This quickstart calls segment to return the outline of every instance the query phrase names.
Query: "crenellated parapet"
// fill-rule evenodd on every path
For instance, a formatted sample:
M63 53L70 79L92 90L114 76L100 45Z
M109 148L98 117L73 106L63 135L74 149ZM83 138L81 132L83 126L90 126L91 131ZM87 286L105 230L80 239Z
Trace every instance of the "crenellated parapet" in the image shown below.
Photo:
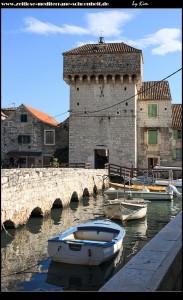
M67 84L72 85L72 84L76 85L81 84L117 84L130 83L128 84L134 83L138 85L141 81L141 78L136 74L123 74L125 75L115 74L92 74L85 75L87 74L81 74L75 73L77 74L71 74L65 75L64 80Z
M73 84L86 84L99 83L105 84L110 83L114 84L119 83L135 83L140 86L142 79L142 63L143 65L142 51L134 48L123 43L102 43L100 44L89 44L79 47L67 52L63 53L64 62L63 63L63 77L65 82L70 85Z

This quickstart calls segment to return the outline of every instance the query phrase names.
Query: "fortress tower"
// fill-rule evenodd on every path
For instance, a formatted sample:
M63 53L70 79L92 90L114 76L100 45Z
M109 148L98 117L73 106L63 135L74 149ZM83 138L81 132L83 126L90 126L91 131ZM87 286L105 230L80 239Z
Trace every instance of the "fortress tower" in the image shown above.
M63 53L64 62L63 71L63 79L70 87L70 108L69 131L69 162L90 162L93 168L103 168L106 162L128 167L137 166L137 126L136 122L137 116L137 97L136 95L142 84L142 68L143 62L142 51L134 48L123 43L105 43L104 38L100 37L97 44L87 44L69 51Z

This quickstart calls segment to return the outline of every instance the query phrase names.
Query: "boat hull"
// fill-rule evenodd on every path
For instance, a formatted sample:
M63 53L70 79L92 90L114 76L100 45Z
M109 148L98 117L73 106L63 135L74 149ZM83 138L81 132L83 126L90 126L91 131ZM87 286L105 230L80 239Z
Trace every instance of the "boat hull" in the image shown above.
M101 264L97 266L91 266L83 265L69 264L52 261L50 263L47 275L46 283L53 284L64 288L64 287L68 288L71 285L76 288L79 286L84 288L84 290L92 290L93 287L100 286L104 285L115 269L120 263L123 258L123 244L118 253L112 258L108 261Z
M124 228L114 223L109 220L100 220L92 222L75 227L60 235L55 238L48 240L48 253L50 257L53 261L61 262L70 264L87 265L98 265L109 260L120 250L125 232Z
M133 197L138 198L142 198L145 200L149 200L154 201L152 200L162 201L160 200L172 201L173 199L173 193L163 192L147 192L130 190L118 189L119 190L113 189L108 189L104 191L104 194L110 197L111 198L116 198L125 196L129 194L129 191L132 196L133 199Z
M104 205L104 210L107 216L111 218L116 219L123 221L139 219L145 217L147 212L147 205L145 202L144 204L140 203L134 203L132 199L131 201L130 199L129 202L124 201L116 200L107 200L105 204ZM130 200L131 202L133 203L130 203Z

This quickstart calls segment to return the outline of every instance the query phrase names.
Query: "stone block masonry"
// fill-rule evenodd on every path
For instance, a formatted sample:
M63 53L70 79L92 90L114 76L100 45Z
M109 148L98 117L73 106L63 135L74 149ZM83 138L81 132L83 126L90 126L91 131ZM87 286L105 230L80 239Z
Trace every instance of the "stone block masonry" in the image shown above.
M144 292L167 291L182 291L182 210L149 242L118 272L98 291L100 292Z
M83 195L84 189L88 190L89 195L93 194L95 190L99 191L102 190L103 184L103 179L108 174L108 170L102 169L95 169L61 168L41 168L29 169L24 168L20 169L3 169L1 173L1 226L6 222L12 222L15 228L21 225L26 224L33 210L36 209L40 211L43 216L49 214L55 200L60 198L63 208L68 207L71 201L73 194L77 195L78 201L80 201ZM107 186L107 179L105 179L105 183Z

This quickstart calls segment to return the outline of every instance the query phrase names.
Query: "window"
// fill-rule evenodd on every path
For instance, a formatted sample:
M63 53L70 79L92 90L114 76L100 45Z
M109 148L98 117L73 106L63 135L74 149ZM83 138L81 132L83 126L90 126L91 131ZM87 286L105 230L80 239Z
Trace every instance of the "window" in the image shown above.
M22 114L21 117L21 122L27 122L27 115L26 114Z
M53 130L45 130L44 133L44 144L47 145L54 145L55 143L55 131Z
M182 156L181 149L173 149L173 151L172 155L174 160L181 160L182 158Z
M173 130L173 137L175 140L180 139L181 139L182 136L181 131L182 130L178 130L177 129Z
M148 133L148 144L157 144L158 142L158 131L156 130L149 130Z
M18 138L18 143L23 144L29 144L31 140L29 135L19 135Z
M148 104L148 117L157 117L157 104Z

